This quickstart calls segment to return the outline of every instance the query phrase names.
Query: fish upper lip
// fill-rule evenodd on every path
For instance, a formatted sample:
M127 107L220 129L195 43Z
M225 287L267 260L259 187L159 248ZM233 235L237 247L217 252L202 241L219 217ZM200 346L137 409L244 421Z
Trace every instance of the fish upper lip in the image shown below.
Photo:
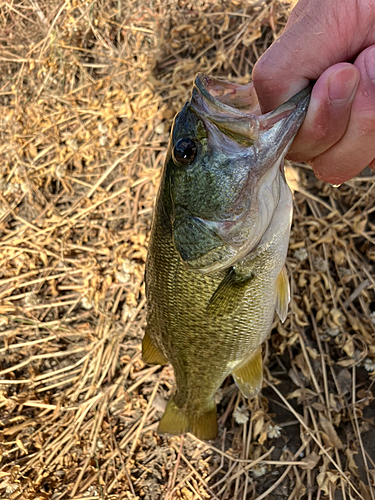
M258 100L254 89L251 83L244 85L235 84L233 83L216 79L202 73L198 73L196 76L194 85L202 96L208 102L218 110L222 110L223 112L241 116L245 116L251 113L258 103Z

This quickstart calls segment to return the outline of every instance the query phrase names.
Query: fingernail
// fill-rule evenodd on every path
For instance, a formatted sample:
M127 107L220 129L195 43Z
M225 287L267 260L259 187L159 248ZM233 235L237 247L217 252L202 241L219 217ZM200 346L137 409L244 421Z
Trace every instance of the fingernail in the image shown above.
M351 100L358 86L359 78L357 71L350 67L346 67L340 69L333 73L328 77L328 91L331 101L340 102L346 102Z
M373 47L365 53L365 58L364 56L366 70L369 78L375 83L375 47Z

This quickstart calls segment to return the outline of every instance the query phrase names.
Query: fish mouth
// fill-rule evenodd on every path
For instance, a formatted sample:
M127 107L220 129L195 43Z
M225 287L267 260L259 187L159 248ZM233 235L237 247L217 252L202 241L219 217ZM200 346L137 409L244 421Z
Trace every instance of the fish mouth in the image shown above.
M242 85L236 84L215 79L207 75L199 74L196 77L192 93L191 106L200 116L217 126L220 131L240 144L247 146L251 146L259 138L260 124L259 120L253 112L258 103L256 94L252 84Z
M271 145L278 144L278 150L283 150L295 135L304 118L309 102L312 87L312 83L275 110L265 114L261 114L256 94L252 83L242 85L219 80L203 74L198 74L195 79L192 95L191 104L197 113L216 125L221 131L242 145L250 146L255 144L259 141L265 146L261 136L266 136L267 140ZM271 130L276 130L272 135L266 133Z

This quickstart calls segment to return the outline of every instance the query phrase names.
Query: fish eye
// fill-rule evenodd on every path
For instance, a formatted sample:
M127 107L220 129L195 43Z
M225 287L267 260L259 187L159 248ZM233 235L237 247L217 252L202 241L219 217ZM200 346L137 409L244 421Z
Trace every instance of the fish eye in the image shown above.
M189 138L180 138L176 143L174 147L172 152L172 156L174 163L178 166L187 166L191 164L194 160L196 156L197 152L197 148L195 143Z

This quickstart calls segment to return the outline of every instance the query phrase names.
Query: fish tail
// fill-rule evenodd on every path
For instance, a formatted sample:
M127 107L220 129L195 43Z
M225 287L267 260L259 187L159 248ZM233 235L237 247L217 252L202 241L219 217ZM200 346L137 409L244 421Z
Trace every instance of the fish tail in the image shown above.
M217 436L218 430L216 405L213 401L212 409L204 412L199 412L189 413L184 409L178 407L172 397L167 406L164 414L159 424L158 433L166 433L174 435L183 434L187 432L190 432L200 439L205 440L209 440L213 439Z

